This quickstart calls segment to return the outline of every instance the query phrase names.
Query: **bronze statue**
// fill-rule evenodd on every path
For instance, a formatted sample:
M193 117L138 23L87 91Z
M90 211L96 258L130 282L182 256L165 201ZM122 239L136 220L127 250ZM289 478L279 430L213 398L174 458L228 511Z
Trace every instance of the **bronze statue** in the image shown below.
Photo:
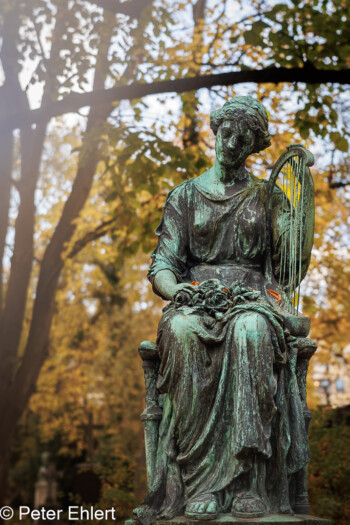
M299 296L295 291L306 274L313 242L314 212L313 184L308 166L313 164L312 155L302 146L294 145L279 159L269 181L259 179L246 170L245 161L250 154L259 152L270 146L267 112L262 104L248 96L234 98L210 115L211 128L216 136L216 159L214 165L198 177L186 181L169 193L160 225L157 230L158 245L152 256L149 277L156 294L171 302L165 307L159 326L157 344L144 342L139 349L144 362L148 389L146 410L144 414L149 485L149 492L142 506L134 510L134 518L144 524L185 514L187 518L201 520L215 519L219 513L229 513L240 518L260 517L269 514L308 513L305 466L309 460L307 429L310 416L305 399L305 383L308 360L315 351L315 344L307 338L310 322L298 310Z

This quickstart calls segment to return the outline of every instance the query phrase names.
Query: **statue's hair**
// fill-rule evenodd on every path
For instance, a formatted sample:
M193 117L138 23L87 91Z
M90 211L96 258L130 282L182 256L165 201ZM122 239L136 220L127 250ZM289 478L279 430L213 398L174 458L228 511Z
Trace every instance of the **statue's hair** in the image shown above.
M237 96L228 101L218 110L211 112L210 117L210 126L216 136L219 126L226 120L236 120L245 121L250 129L254 132L255 137L255 141L252 153L257 153L265 149L271 145L271 137L268 130L268 116L264 105L257 100L250 96Z

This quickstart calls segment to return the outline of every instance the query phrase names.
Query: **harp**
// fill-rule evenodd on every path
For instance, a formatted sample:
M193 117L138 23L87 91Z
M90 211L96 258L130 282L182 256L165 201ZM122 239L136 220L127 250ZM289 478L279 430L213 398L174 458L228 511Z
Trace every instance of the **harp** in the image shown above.
M300 315L300 284L306 274L310 261L314 230L314 189L312 177L309 169L314 163L314 157L303 145L293 144L279 157L272 170L267 187L267 212L269 228L269 255L267 259L267 278L271 283L277 281L278 287L284 293L282 301L283 309L293 315ZM279 234L272 229L277 220Z

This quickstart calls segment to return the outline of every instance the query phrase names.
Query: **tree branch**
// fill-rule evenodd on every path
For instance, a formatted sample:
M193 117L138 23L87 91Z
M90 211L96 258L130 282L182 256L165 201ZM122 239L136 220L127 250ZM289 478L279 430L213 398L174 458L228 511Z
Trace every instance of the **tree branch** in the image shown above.
M329 188L331 189L335 189L339 188L346 187L349 185L350 185L350 181L340 181L338 182L330 182L329 184Z
M61 100L50 103L34 110L11 114L0 118L0 133L11 129L15 129L27 124L37 123L66 113L78 111L81 107L102 105L123 100L131 100L154 94L173 93L171 92L182 93L215 86L233 85L240 83L273 83L288 82L292 83L301 82L311 84L329 83L350 84L350 69L334 70L305 67L301 68L281 68L273 67L268 69L237 71L215 74L201 75L151 83L137 83L106 89L101 89L85 93L71 93Z
M71 250L68 254L68 257L71 258L75 257L82 249L94 240L98 239L104 235L108 232L108 228L111 224L117 220L115 216L114 218L102 222L96 229L85 234L81 239L77 240Z

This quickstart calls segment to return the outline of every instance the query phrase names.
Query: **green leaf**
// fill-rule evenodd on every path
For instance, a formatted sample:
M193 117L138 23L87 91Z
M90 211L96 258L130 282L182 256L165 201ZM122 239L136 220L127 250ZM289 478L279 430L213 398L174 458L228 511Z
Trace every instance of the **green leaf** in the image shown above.
M276 15L281 13L284 12L288 11L288 6L284 4L276 4L271 10L264 13L264 17L269 19L272 20L276 21Z
M230 43L234 44L235 43L237 42L240 36L241 35L238 35L230 37Z
M343 152L347 152L349 147L348 140L344 137L338 132L332 132L331 134L330 132L330 137L336 148Z
M300 135L302 139L307 139L309 135L309 129L307 127L303 127L305 128L300 129Z
M262 21L257 21L252 24L252 30L258 33L261 33L265 28L270 27L268 24Z
M261 44L262 43L262 39L259 33L258 33L253 30L248 30L250 31L245 32L243 36L246 44L256 46Z

